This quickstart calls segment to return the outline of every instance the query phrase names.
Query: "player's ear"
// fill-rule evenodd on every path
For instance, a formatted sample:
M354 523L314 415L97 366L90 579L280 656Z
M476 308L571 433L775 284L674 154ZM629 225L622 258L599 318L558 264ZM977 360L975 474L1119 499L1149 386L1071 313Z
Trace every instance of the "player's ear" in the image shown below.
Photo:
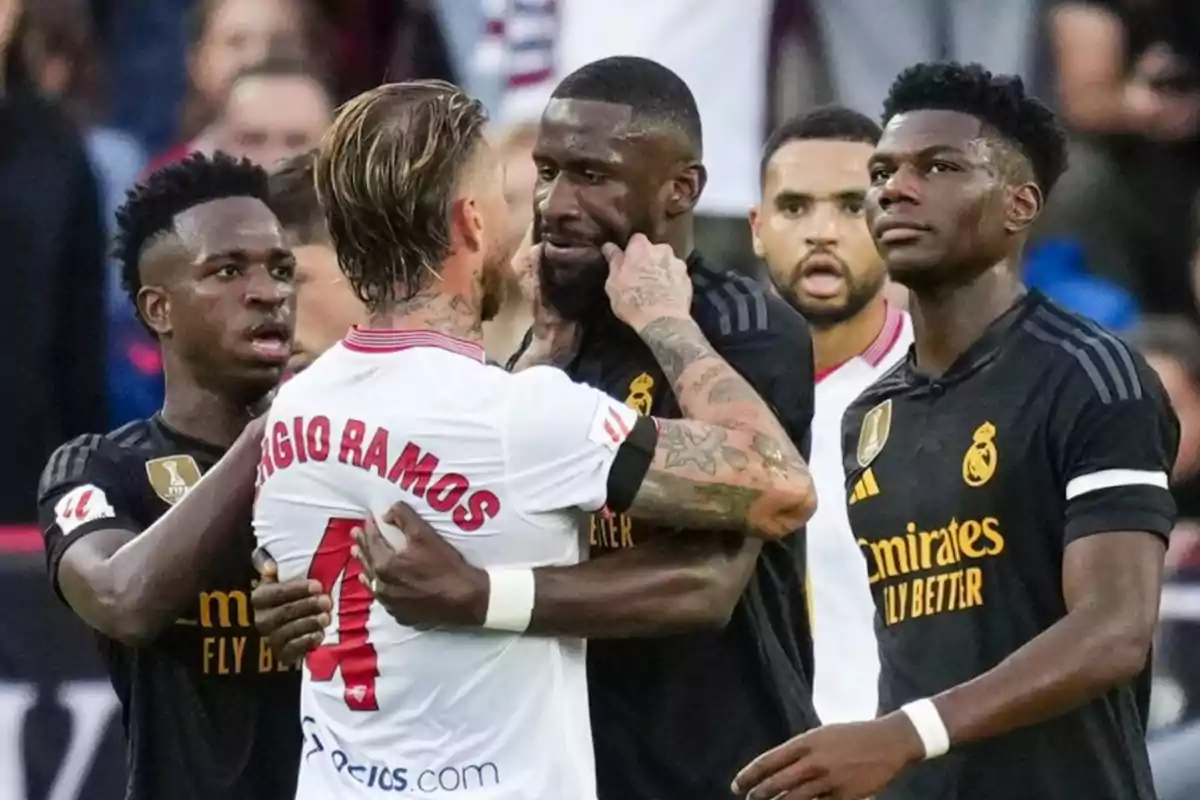
M170 300L162 286L141 286L136 298L137 311L141 318L150 329L160 337L170 334L172 330L170 318Z
M469 195L456 199L451 205L451 244L453 249L465 248L473 252L478 252L483 246L484 239L483 234L485 222L476 199Z
M1028 229L1039 216L1043 203L1043 198L1040 190L1034 183L1024 183L1006 189L1006 229L1009 234L1016 234Z
M758 205L750 206L748 217L748 221L751 233L753 250L754 254L760 259L764 257L764 250L759 235L761 220L760 209Z
M707 174L704 166L696 161L682 165L669 184L666 202L666 212L668 217L674 217L691 212L695 207L702 193L707 181Z

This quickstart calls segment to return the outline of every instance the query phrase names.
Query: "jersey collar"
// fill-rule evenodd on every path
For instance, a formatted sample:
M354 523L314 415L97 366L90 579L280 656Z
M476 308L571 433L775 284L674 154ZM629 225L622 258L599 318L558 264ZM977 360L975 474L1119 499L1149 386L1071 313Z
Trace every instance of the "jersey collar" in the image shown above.
M1030 289L987 327L983 333L950 367L941 377L934 377L922 374L916 370L916 349L915 342L910 348L905 363L911 382L922 384L940 384L951 383L969 376L994 359L1008 341L1011 333L1022 319L1026 318L1045 302L1045 297L1035 289Z
M856 356L817 372L815 376L816 383L820 383L823 379L836 372L843 366L856 358L863 359L872 367L878 367L895 346L901 336L904 325L904 312L890 303L885 301L885 317L884 322L878 334L868 347Z
M424 330L389 330L369 329L353 326L341 343L347 349L355 352L371 354L389 354L415 348L432 348L444 350L464 356L481 363L486 361L483 347L477 342L459 338L441 332Z

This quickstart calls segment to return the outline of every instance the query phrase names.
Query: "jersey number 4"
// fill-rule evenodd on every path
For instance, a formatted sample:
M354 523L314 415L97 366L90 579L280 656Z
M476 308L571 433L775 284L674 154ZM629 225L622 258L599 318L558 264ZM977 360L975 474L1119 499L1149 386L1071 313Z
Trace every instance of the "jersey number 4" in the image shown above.
M347 706L353 711L373 711L378 709L376 694L376 679L379 675L377 654L374 646L368 640L367 624L373 597L359 579L363 569L361 564L351 556L352 531L366 523L361 519L334 518L329 520L310 566L308 577L318 581L325 592L331 594L338 577L342 578L336 602L338 621L338 640L336 644L322 645L309 652L306 658L306 665L314 682L330 681L339 669L345 686L344 696Z

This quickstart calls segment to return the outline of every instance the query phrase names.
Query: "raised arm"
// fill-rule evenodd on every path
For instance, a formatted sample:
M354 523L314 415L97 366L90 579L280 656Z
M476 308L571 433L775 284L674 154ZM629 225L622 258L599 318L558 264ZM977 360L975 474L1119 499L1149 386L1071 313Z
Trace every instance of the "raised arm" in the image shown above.
M741 375L717 353L690 315L691 285L686 266L667 245L653 245L637 234L624 252L609 244L604 251L610 262L610 277L606 287L615 313L641 336L671 382L685 420L656 420L659 433L648 470L627 510L629 514L695 530L740 530L759 538L781 539L803 526L816 508L816 495L806 463L768 404Z
M52 458L44 474L39 495L40 522L46 540L49 571L57 592L86 623L106 636L130 645L146 644L167 628L202 587L207 565L228 546L250 518L262 427L250 426L217 465L160 519L143 531L133 518L129 501L124 496L122 471L101 452L99 437L89 436L63 446Z

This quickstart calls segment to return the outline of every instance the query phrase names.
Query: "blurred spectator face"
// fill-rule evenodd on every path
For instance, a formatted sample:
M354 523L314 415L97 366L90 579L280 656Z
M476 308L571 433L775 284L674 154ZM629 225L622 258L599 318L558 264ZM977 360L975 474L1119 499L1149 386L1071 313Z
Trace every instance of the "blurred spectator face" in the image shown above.
M1180 443L1173 477L1177 482L1188 478L1200 469L1200 387L1191 378L1182 364L1169 356L1151 351L1145 353L1146 360L1155 371L1160 379L1180 422Z
M240 70L264 59L269 53L299 55L305 51L303 20L297 4L291 0L211 0L203 31L192 52L189 68L194 89L213 107L219 104L231 80Z
M314 148L331 121L332 108L330 99L323 88L307 76L277 75L252 75L237 79L230 90L218 131L217 147L233 155L247 158L265 167L270 167L282 160L302 153Z
M296 330L293 357L288 368L294 372L302 370L320 355L344 337L351 326L365 323L367 316L364 305L354 292L340 269L335 251L328 244L312 243L293 247L297 264L296 283L297 287Z
M500 140L499 149L505 172L505 197L508 207L510 222L508 238L514 245L522 240L532 220L533 200L537 177L537 170L532 158L533 145L536 137L536 126L521 126L505 133Z
M835 325L854 316L878 294L886 280L886 271L864 221L864 200L868 187L867 163L874 149L869 143L811 139L787 142L773 154L767 165L761 205L751 210L750 219L756 255L764 259L781 294L815 326Z

